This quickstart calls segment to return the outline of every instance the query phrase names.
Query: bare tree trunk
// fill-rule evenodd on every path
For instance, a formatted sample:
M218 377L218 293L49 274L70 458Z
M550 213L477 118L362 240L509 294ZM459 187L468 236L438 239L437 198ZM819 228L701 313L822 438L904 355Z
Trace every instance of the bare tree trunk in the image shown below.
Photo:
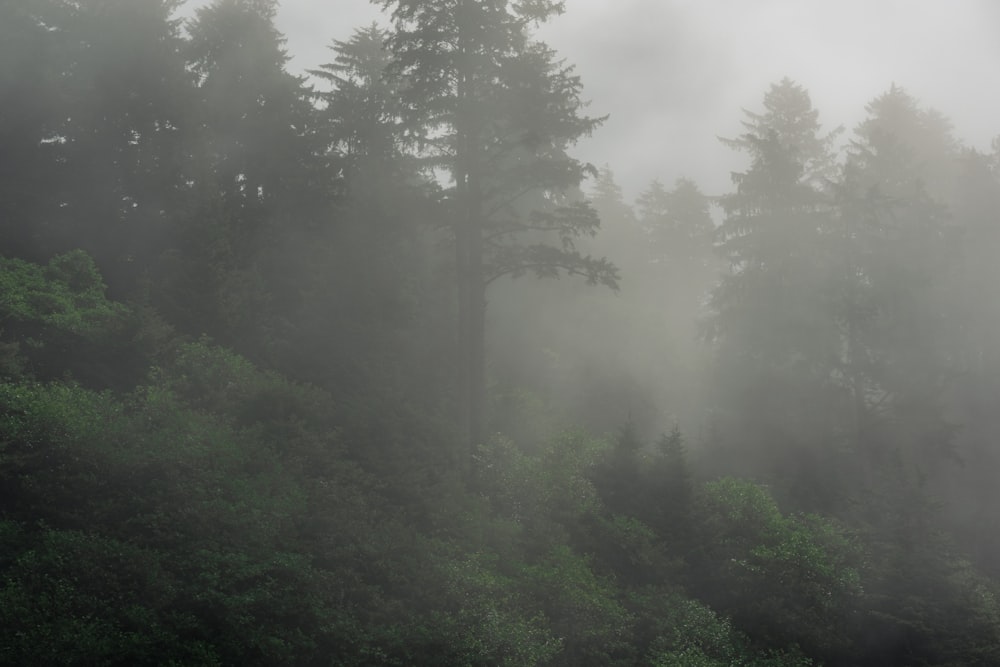
M461 191L463 204L456 234L458 294L458 332L459 376L457 387L459 394L460 421L466 447L464 469L470 481L474 472L473 457L483 438L485 391L485 321L486 309L483 255L483 240L481 195L474 168L463 168Z
M455 387L458 412L457 416L461 434L465 439L471 433L472 395L469 391L470 381L471 339L471 288L468 251L470 230L467 189L462 175L458 190L461 206L456 223L456 271L457 293L457 329L456 347L457 357ZM471 463L467 450L468 443L464 442L461 450L457 453L463 473L468 477Z
M477 127L478 121L470 109L470 101L473 97L474 75L470 70L470 58L460 58L457 95L456 132L458 139L455 158L455 175L460 214L456 232L457 260L459 340L459 380L457 387L459 394L460 421L466 445L463 468L470 483L474 480L474 454L482 439L485 395L485 284L483 273L483 241L482 196L477 167L478 136ZM473 51L460 20L459 52L467 56ZM464 1L462 15L467 15Z
M460 422L466 447L463 468L471 481L473 471L473 459L476 449L482 440L485 393L485 288L483 276L483 249L481 208L474 178L467 178L463 188L465 203L456 233L458 296L458 353L459 357L457 389L459 393Z
M468 255L468 264L469 368L469 426L468 433L470 452L470 458L474 457L476 448L482 444L484 429L485 391L485 344L486 332L485 327L486 307L483 256L483 238L481 194L477 175L474 170L470 175L469 189L470 201L474 209L469 220Z

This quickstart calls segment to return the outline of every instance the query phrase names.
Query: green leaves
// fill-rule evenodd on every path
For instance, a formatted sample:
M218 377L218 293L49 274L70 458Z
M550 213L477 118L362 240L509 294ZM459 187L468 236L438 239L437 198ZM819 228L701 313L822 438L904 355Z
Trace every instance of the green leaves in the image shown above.
M480 553L473 553L460 560L453 560L444 566L445 581L450 595L450 607L453 611L447 619L449 625L454 624L453 649L465 653L466 659L475 664L485 663L509 666L546 664L559 653L562 643L547 626L545 616L540 613L533 615L525 608L535 596L535 591L520 587L523 580L500 574L504 568L496 559Z
M45 268L16 259L0 259L0 324L35 328L43 327L52 333L67 333L93 340L107 333L109 328L123 321L126 311L124 306L108 301L105 296L105 286L91 257L79 249L53 258Z
M154 655L160 660L196 661L200 664L218 664L213 651L201 641L184 642L156 611L170 604L176 592L169 574L163 571L157 554L124 541L100 537L90 533L41 526L29 531L3 520L0 541L0 548L11 560L0 563L0 629L0 661L16 664L67 664L93 662L152 664Z
M699 602L673 595L658 600L648 599L640 601L649 607L647 611L656 621L658 633L649 650L648 658L654 667L727 667L734 665L749 667L810 667L814 663L794 648L772 651L756 650L746 636L734 627L731 621Z
M830 520L810 515L784 516L766 490L750 482L726 479L708 484L698 498L695 514L696 546L690 560L694 575L692 590L714 609L733 617L738 626L756 640L772 648L798 645L809 655L832 659L850 649L853 620L862 602L861 553L849 534Z

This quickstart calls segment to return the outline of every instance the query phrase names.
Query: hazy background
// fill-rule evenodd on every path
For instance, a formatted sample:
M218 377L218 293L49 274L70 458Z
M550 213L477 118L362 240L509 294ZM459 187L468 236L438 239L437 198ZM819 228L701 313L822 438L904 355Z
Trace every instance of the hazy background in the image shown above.
M689 177L709 197L732 191L731 172L745 170L747 156L724 146L717 137L735 137L743 132L744 109L759 113L767 87L787 76L807 89L825 132L843 126L840 142L851 142L855 126L867 116L866 105L896 83L925 108L936 109L954 124L954 136L987 153L996 131L995 114L983 112L1000 108L1000 4L986 0L900 0L823 2L780 0L729 3L721 0L567 0L565 14L538 28L539 36L580 74L592 116L609 116L605 124L576 147L576 156L601 167L609 167L627 205L656 178L670 188L678 177ZM700 428L701 355L706 351L695 335L695 323L704 313L668 300L659 314L636 316L644 312L632 258L644 242L622 242L622 216L602 210L603 232L590 252L607 255L625 269L621 295L579 286L521 281L496 287L490 295L490 348L500 367L511 371L510 384L542 387L532 370L546 369L549 394L574 403L571 413L596 400L610 409L589 427L602 430L604 417L618 423L630 418L654 432L678 423L692 434ZM320 3L310 0L283 0L275 24L286 36L290 71L304 73L332 60L331 44L374 22L388 27L389 17L367 0ZM671 287L674 301L702 305L711 282L686 279ZM612 386L612 390L595 397L578 396L583 387ZM187 12L207 2L191 0ZM592 321L576 321L582 312ZM612 341L631 340L619 348ZM568 333L564 323L575 322Z
M611 115L603 128L579 148L579 157L612 167L629 201L654 177L668 184L681 174L694 179L706 193L717 194L728 189L727 171L739 168L739 157L718 143L716 136L734 136L740 132L741 107L756 110L768 85L787 75L807 88L826 128L844 125L849 131L863 117L865 104L896 82L926 106L938 109L955 123L956 135L986 149L995 132L995 116L982 110L1000 108L1000 5L990 0L897 0L824 2L779 0L731 2L715 0L568 0L565 14L541 29L540 36L578 69L594 115ZM284 0L276 24L287 35L292 71L303 71L328 61L331 40L348 38L354 29L374 21L387 23L379 8L364 0Z

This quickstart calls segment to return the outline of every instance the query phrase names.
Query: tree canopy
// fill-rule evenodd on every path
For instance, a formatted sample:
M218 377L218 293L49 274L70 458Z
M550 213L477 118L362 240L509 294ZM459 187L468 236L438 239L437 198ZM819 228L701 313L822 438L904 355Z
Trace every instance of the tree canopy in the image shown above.
M212 0L184 17L174 0L0 2L0 503L0 663L16 665L432 665L860 667L1000 665L999 451L1000 308L990 296L1000 277L1000 146L967 148L947 119L895 84L870 102L850 136L826 130L805 86L783 78L743 115L742 134L723 141L741 161L727 193L712 194L691 178L649 179L645 189L578 159L575 144L600 129L605 118L588 115L583 81L535 31L566 8L549 0L383 0L386 20L330 42L330 60L305 76L294 73L274 0ZM684 174L680 158L664 150L664 174Z

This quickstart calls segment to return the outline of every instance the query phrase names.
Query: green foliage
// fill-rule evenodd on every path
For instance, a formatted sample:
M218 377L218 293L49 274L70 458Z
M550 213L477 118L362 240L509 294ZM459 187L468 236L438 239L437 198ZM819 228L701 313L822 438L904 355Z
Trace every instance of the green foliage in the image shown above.
M209 643L181 636L171 622L169 609L180 583L164 570L160 555L125 542L84 533L43 527L29 532L11 521L3 521L0 536L2 552L7 555L2 563L0 603L0 661L9 664L82 664L87 663L120 664L223 664Z
M858 643L878 661L924 661L928 664L954 664L987 665L996 661L1000 641L996 582L978 571L957 551L949 538L934 527L936 511L922 489L908 488L885 494L893 500L889 503L883 501L877 521L866 526L864 534L868 553L863 574L866 589L864 625L858 631Z
M532 665L548 663L560 651L562 642L547 627L547 619L540 612L532 616L525 605L537 597L537 590L522 588L523 582L502 573L503 568L496 558L474 553L460 560L453 560L444 565L444 575L453 613L449 617L454 640L453 650L465 653L470 664L511 665Z
M22 72L16 64L20 84L6 91L19 102L0 121L5 186L19 191L6 206L5 225L16 231L3 247L19 257L40 262L78 247L94 257L115 297L135 292L136 282L154 263L184 189L181 176L182 141L191 81L181 54L181 23L172 17L179 4L176 0L105 0L101 2L71 3L43 0L26 4L1 20L6 29L21 29L17 37L4 36L5 47L29 38L31 47L18 49L19 54L5 53L4 62L28 65Z
M245 551L203 550L171 553L134 544L134 538L126 541L83 532L54 529L44 526L29 531L4 522L3 546L10 559L2 564L0 659L9 664L169 664L298 663L313 661L318 652L336 648L339 632L355 632L360 642L364 629L350 627L350 616L332 607L330 597L339 585L329 574L314 569L304 556L274 551L271 555L252 555Z
M92 258L80 249L55 257L44 267L14 259L0 259L0 335L4 338L1 364L11 378L27 373L41 379L70 376L89 385L126 387L135 382L143 371L141 357L148 336L153 332L153 320L106 298L104 284Z
M653 521L663 534L683 540L687 535L690 528L690 514L694 487L684 439L676 424L669 434L663 434L657 444L657 448L650 467L650 482L651 493L657 505Z
M690 557L693 577L691 592L707 602L712 608L732 617L739 628L770 649L799 645L808 655L824 660L834 659L850 649L853 624L863 593L860 574L861 554L847 532L829 520L810 515L783 516L766 490L749 482L726 479L708 484L698 498L695 512L696 548Z
M0 453L4 515L13 537L24 535L3 565L12 604L31 606L23 621L34 629L22 632L16 623L4 643L17 656L39 655L33 641L53 647L52 661L98 659L141 665L167 655L179 663L302 663L317 654L357 653L365 642L365 629L354 627L348 607L368 600L372 591L361 575L373 549L386 549L368 535L377 535L365 476L341 458L330 433L307 426L295 411L259 414L251 424L244 405L224 402L203 386L206 398L218 400L200 409L188 406L166 381L194 368L181 366L160 371L155 383L138 389L124 401L109 392L96 393L74 385L25 383L0 385ZM239 362L236 356L219 353L212 368L213 351L203 345L200 359L211 371L226 367L263 387L270 382L295 397L294 388ZM34 546L34 534L54 536L43 548ZM28 605L34 594L53 601L51 606ZM41 518L54 528L27 530ZM67 653L79 634L78 653ZM32 580L49 581L36 592ZM340 640L341 633L356 637L353 643Z
M620 514L589 516L583 534L576 537L575 544L586 553L593 555L595 570L616 578L620 586L627 589L638 586L655 585L671 589L681 584L683 565L677 554L676 544L668 542L665 537L640 519Z
M116 323L120 324L126 312L124 307L107 299L105 295L105 286L91 257L79 249L53 258L45 268L17 259L0 258L0 321L6 328L21 327L43 328L52 333L70 334L91 341L109 332Z
M525 566L521 573L521 584L525 586L550 622L553 633L565 643L565 648L559 657L559 664L621 664L618 659L629 654L629 633L633 619L617 597L617 592L611 580L595 575L586 558L575 553L567 546L561 545L544 554L538 562Z
M192 407L203 411L230 418L237 424L246 425L255 422L280 422L295 416L320 420L330 399L322 392L296 385L275 373L262 371L255 366L245 357L226 348L214 345L205 337L196 342L179 345L168 366L154 370L153 376L157 385L174 393Z
M451 178L439 211L454 244L457 315L458 412L471 459L484 440L486 372L486 289L499 278L533 273L539 277L554 277L563 273L584 277L588 283L617 287L618 271L608 260L583 254L576 246L578 239L595 234L600 222L592 206L578 195L578 188L593 168L568 155L568 147L600 125L603 119L583 116L582 83L548 46L534 39L528 27L560 12L561 5L551 2L515 3L423 2L380 0L382 8L391 8L394 30L388 42L394 57L388 71L404 82L402 115L408 133L415 138L426 167L447 172Z
M527 538L541 546L560 542L579 529L580 523L585 517L599 511L601 502L589 476L605 444L581 433L567 432L554 437L545 442L537 452L525 452L508 439L497 437L487 446L480 448L478 466L479 484L498 514L524 526L527 532Z
M643 443L634 424L630 420L619 431L611 449L605 454L604 458L594 472L594 480L603 500L612 511L633 516L640 515L646 489L642 485L641 472L644 462Z
M755 650L746 637L734 628L731 622L697 601L673 596L669 596L662 599L646 602L649 606L646 610L655 620L658 632L648 654L648 664L658 667L726 667L737 665L744 667L809 667L815 663L794 649L771 651Z
M871 102L840 167L805 90L787 79L769 88L760 113L746 112L743 135L724 142L749 157L730 194L711 200L690 180L646 189L634 214L608 168L598 172L566 152L603 121L585 116L580 79L531 30L564 9L561 2L382 1L394 25L358 31L318 73L333 86L318 95L291 73L273 0L214 0L183 27L174 0L0 2L0 264L0 663L161 665L611 665L801 667L812 665L998 665L1000 624L995 558L996 397L1000 316L983 298L997 284L997 155L963 154L946 120L895 86ZM575 292L547 291L553 324L587 309L577 328L599 331L613 319L613 341L576 350L585 365L551 341L511 344L522 361L537 349L534 387L572 385L574 394L516 396L494 422L517 437L481 439L471 483L461 484L455 463L462 401L487 403L485 291L503 276L573 274L617 289L618 269L601 257L605 248L645 259L625 275L623 300L593 308ZM635 423L607 441L559 428L567 420L603 431L636 402L642 429L662 423L666 406L685 416L715 411L729 465L771 486L730 478L699 486L686 456L713 454L675 429L647 448ZM701 393L692 359L693 320L716 268L707 254L713 232L729 269L712 294L706 330L717 364L713 395ZM965 471L937 465L955 442L968 457ZM593 205L578 191L583 179L595 175ZM710 200L723 208L721 229L712 223ZM961 522L961 549L945 533ZM595 240L601 218L614 234ZM469 382L450 392L455 371Z

